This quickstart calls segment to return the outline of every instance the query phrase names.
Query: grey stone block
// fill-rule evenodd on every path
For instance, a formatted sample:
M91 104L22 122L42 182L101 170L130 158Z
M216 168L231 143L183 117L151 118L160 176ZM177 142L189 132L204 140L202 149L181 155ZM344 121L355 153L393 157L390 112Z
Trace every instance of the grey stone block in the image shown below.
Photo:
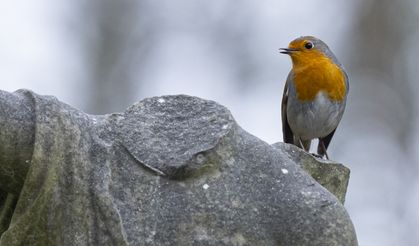
M8 229L1 236L0 245L323 245L357 245L356 235L351 221L341 202L302 169L286 148L275 148L241 129L226 108L214 102L184 95L157 97L146 99L132 106L122 113L99 116L88 115L51 97L44 97L25 91L12 95L34 98L23 103L35 112L33 153ZM4 126L8 126L8 119L4 119ZM20 158L17 162L24 163L24 159ZM16 189L4 190L10 193Z

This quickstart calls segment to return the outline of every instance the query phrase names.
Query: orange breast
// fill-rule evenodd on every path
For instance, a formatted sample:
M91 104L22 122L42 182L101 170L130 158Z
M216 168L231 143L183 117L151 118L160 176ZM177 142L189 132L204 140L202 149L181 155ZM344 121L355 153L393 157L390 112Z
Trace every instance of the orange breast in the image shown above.
M312 101L320 91L324 91L331 100L340 102L344 99L346 92L345 77L342 70L338 66L334 64L330 58L323 56L317 56L303 62L293 62L294 81L298 99L305 101Z

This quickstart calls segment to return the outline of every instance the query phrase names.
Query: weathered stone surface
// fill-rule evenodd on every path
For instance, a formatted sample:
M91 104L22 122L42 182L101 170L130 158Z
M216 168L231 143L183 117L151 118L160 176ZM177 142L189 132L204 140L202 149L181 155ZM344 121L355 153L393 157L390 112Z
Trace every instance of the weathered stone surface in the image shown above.
M344 204L347 189L350 176L350 169L339 163L330 160L326 160L314 157L314 156L291 144L280 143L276 143L271 146L276 148L284 150L290 158L307 172L319 183L333 194Z
M5 231L8 229L12 215L13 215L13 211L17 201L17 197L15 195L11 193L7 193L3 191L0 191L0 235Z
M11 193L18 194L24 182L32 154L34 142L35 126L35 114L31 94L26 92L11 94L6 92L0 91L0 177L0 189Z
M293 161L285 149L275 148L244 131L236 124L228 110L214 102L182 95L150 98L137 103L123 113L100 116L87 115L50 97L44 97L28 92L20 92L12 95L34 98L23 103L35 112L33 153L9 227L1 236L0 245L357 245L355 232L349 216L340 202ZM2 124L7 127L9 123L7 117ZM23 165L25 158L19 158L18 163Z
M123 116L125 118L120 121L121 137L124 147L137 158L138 161L158 174L172 178L180 178L190 175L190 172L198 171L209 164L206 160L206 151L214 149L220 141L231 131L234 121L229 111L213 102L203 100L198 103L196 98L185 96L180 96L176 97L163 97L158 99L152 98L146 99L127 109Z

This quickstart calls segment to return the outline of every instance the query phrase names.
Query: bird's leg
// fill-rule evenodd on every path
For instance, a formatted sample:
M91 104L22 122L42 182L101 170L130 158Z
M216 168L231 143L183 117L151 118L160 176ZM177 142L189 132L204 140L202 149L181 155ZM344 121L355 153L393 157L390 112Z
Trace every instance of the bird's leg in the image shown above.
M325 147L324 143L320 138L319 141L319 148L321 149L321 153L325 155L327 160L329 160L329 156L328 156L326 147Z
M301 138L298 138L300 146L303 150L307 152L307 151L304 146L302 142Z

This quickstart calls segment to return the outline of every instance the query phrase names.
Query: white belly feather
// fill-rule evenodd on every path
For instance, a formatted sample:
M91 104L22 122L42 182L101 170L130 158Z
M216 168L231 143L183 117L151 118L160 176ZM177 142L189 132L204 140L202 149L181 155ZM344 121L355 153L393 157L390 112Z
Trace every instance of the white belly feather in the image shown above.
M319 92L316 96L314 101L306 103L294 102L288 102L287 114L290 127L294 134L295 135L303 140L310 140L315 138L324 137L333 131L337 126L343 114L344 104L331 101L324 92Z

